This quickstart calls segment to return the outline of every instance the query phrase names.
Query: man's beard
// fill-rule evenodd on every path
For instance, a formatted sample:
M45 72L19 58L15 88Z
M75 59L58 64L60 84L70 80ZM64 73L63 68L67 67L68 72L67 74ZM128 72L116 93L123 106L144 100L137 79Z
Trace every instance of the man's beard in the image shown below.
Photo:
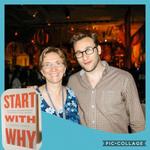
M84 70L87 72L91 72L94 71L98 64L100 60L98 58L97 61L93 66L92 68L88 70L89 69L85 69L87 68L85 67L81 65L81 66L83 69Z

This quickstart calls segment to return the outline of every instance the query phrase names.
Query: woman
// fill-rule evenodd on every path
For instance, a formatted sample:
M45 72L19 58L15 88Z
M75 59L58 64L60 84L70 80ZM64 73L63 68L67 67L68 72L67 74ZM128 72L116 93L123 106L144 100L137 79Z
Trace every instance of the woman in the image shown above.
M66 60L66 58L62 50L58 48L52 47L48 47L44 49L40 57L39 63L40 69L41 72L47 83L39 87L36 87L36 91L40 94L41 100L41 107L42 111L44 111L50 114L56 115L56 116L70 120L74 121L72 122L80 123L80 121L78 113L78 107L77 100L72 90L67 87L64 87L62 84L62 79L65 73L67 65Z

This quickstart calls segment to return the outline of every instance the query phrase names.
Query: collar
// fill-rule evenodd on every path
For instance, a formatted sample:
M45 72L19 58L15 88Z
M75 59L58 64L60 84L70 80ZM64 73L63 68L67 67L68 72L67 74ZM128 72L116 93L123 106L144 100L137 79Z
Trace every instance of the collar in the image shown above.
M109 70L110 66L109 65L106 61L101 61L102 65L104 66L104 70L102 76L106 75Z
M80 79L81 81L82 79L81 84L86 88L91 88L90 82L89 84L86 74L85 76L86 71L82 69L79 73ZM102 76L102 77L106 75L109 70L109 68L110 68L108 63L105 61L101 61L102 65L104 66L104 70Z

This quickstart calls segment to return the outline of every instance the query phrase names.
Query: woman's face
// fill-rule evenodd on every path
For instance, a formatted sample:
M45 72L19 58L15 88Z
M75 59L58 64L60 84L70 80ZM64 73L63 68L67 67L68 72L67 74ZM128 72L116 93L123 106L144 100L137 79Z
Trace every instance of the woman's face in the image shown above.
M44 77L46 78L46 82L48 82L53 83L53 84L62 82L63 74L65 73L66 69L66 68L61 57L58 54L54 52L49 52L51 53L48 53L45 55L43 60L41 72Z

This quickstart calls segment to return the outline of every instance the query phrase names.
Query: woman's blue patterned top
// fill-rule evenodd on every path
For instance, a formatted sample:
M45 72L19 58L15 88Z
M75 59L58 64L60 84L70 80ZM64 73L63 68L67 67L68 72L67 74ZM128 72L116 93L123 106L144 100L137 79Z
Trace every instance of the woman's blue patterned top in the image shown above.
M64 103L65 116L67 120L70 120L79 124L80 124L80 119L78 111L78 105L76 96L75 96L73 91L70 88L66 87L66 92L67 94L65 104ZM56 113L55 109L51 106L49 106L43 97L38 87L35 87L36 92L40 95L41 103L41 110L50 114L58 116L62 118L63 118L63 110L60 110Z

